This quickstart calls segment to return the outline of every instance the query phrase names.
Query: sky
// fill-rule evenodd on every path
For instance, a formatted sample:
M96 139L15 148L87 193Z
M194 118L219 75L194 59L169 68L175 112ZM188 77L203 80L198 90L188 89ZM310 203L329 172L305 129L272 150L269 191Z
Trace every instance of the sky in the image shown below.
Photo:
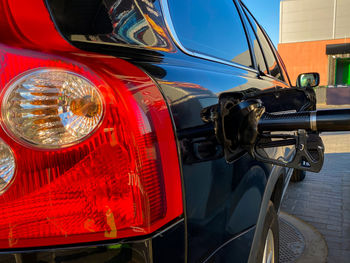
M279 41L279 16L280 0L243 0L243 2L252 13L259 23L265 30L269 36L276 47Z

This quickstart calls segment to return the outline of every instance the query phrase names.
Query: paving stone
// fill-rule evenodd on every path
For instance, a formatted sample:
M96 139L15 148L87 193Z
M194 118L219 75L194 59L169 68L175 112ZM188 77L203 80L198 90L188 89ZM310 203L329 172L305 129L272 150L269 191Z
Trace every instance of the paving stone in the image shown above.
M342 229L342 227L341 226L331 225L327 225L326 227L328 230L341 231Z
M327 136L325 141L326 151L324 169L319 174L311 173L307 173L305 181L296 183L290 183L281 206L281 210L296 216L313 225L325 238L328 244L328 257L327 262L344 263L350 263L350 134L342 134L340 137L336 136L329 138L331 135ZM330 143L333 144L331 148L327 152L327 147ZM341 153L335 153L338 146Z

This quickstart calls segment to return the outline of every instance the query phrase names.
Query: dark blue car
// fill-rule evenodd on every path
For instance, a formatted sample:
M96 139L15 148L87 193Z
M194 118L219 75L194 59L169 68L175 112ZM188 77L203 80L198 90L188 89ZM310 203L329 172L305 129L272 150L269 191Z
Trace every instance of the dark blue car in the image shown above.
M258 150L255 144L263 126L256 125L264 110L272 116L315 109L314 94L292 86L282 61L265 32L243 4L237 0L31 0L0 0L0 97L1 107L0 154L0 262L236 262L278 262L279 244L278 213L283 195L293 170L277 160L288 160L293 156L296 137L284 135L288 143L275 141L269 132L263 134ZM231 108L237 106L245 117L231 117Z

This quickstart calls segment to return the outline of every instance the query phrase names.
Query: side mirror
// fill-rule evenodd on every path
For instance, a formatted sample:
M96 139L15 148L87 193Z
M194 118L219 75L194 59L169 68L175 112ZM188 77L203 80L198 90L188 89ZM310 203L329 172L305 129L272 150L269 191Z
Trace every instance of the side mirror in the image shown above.
M314 87L318 86L320 81L320 77L319 73L302 73L304 74L300 74L297 79L297 84L296 82L297 87L302 88L310 87Z

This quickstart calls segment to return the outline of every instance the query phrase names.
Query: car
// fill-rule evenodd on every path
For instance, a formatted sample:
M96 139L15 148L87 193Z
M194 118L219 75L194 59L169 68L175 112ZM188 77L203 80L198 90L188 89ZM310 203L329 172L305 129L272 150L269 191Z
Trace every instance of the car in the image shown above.
M264 109L273 115L314 109L316 105L309 88L293 88L282 60L266 33L240 0L205 1L193 0L31 0L1 0L0 5L1 41L0 50L1 113L0 150L0 262L277 262L279 257L279 238L278 215L282 198L294 169L277 162L283 157L286 161L293 153L293 146L285 144L258 150L253 147L255 140L233 147L235 141L229 136L240 122L246 128L235 132L243 137L236 138L239 143L248 131L256 135L258 121ZM256 115L247 123L238 118L230 119L229 125L220 121L225 109L231 117L230 107L245 101L251 102L249 109Z

